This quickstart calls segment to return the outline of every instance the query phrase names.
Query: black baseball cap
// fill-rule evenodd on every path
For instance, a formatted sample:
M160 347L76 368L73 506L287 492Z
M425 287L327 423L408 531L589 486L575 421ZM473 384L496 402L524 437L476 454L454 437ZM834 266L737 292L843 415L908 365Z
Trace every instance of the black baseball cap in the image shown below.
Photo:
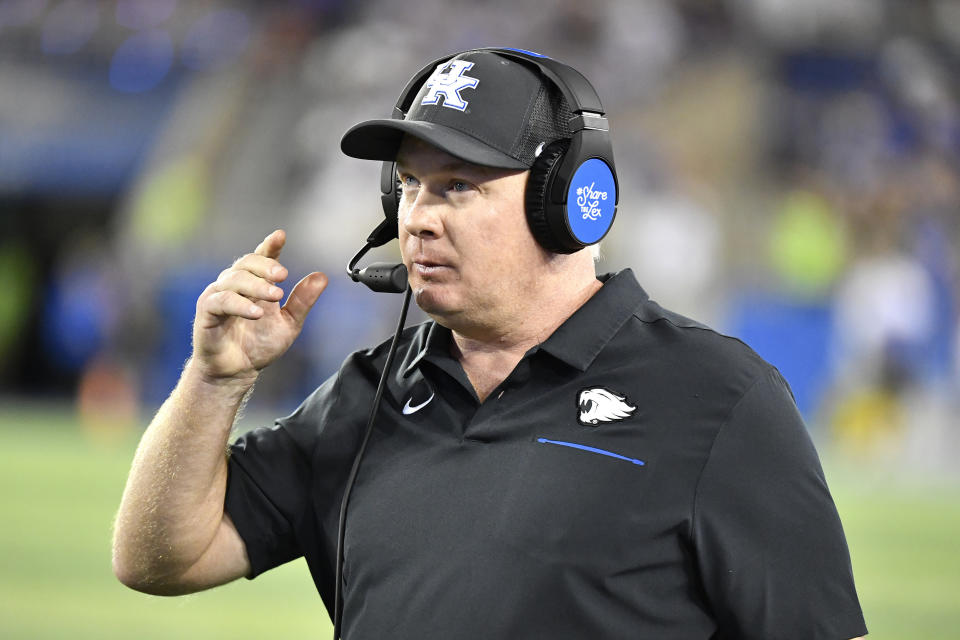
M349 129L341 139L341 149L347 155L362 159L394 161L404 135L414 136L464 161L483 166L518 169L528 169L545 144L557 139L570 137L569 121L571 112L559 89L533 66L489 51L467 51L440 63L420 88L403 119L378 119L362 122Z

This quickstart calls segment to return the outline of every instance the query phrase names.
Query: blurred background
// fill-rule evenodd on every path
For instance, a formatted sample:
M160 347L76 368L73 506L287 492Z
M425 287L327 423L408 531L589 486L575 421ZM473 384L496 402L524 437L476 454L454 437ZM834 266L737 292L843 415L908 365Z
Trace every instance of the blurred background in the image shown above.
M126 591L109 574L109 528L137 439L188 358L195 300L207 283L276 227L289 232L283 259L295 281L313 269L328 272L332 281L292 350L265 373L238 428L262 424L289 412L354 349L383 339L392 331L401 297L374 294L343 276L343 267L380 219L377 164L342 157L339 136L360 119L387 116L409 76L432 58L474 46L515 46L539 51L575 66L595 84L610 117L621 190L618 220L602 249L601 273L631 267L654 300L749 343L788 378L818 446L848 534L857 582L872 638L960 638L960 309L960 75L960 3L953 0L565 0L536 2L521 0L291 0L270 2L215 0L0 0L0 438L0 636L13 638L112 637L245 637L326 634L330 624L300 561L258 579L178 600L156 599ZM396 259L396 248L386 247L377 258Z

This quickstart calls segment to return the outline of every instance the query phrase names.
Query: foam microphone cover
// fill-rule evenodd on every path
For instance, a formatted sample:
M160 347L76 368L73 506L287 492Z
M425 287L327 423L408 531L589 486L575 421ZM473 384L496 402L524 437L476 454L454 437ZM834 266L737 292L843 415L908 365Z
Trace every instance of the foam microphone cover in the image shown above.
M364 268L357 273L357 280L376 292L403 293L406 289L408 276L406 267L401 263L376 262Z

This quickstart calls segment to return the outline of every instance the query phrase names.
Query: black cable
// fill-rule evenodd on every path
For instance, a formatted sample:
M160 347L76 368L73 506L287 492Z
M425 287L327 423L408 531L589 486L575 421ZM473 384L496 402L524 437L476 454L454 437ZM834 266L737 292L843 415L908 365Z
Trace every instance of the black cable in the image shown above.
M343 598L342 589L346 516L350 494L372 431L383 393L405 322L411 295L411 289L407 285L396 330L389 348L384 368L379 381L375 396L362 441L355 457L351 471L348 477L341 504L338 531L335 577L334 628L334 640L339 640L342 626L342 616ZM356 256L351 266L357 261L364 251Z
M353 258L348 265L346 270L348 275L353 281L362 283L375 292L402 293L406 290L408 275L406 267L402 263L384 262L373 263L362 269L356 269L355 266L373 245L368 242Z
M353 281L357 282L359 270L355 268L356 265L359 261L374 245L369 242L367 242L353 257L348 264L346 270L347 274Z

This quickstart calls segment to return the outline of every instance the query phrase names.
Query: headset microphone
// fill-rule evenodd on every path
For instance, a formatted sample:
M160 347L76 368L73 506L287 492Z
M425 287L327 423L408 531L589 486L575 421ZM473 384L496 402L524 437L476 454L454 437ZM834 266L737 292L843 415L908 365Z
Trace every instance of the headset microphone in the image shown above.
M398 293L404 293L407 287L407 269L403 264L380 262L374 263L362 269L357 269L356 265L363 256L372 248L379 247L397 236L395 217L393 220L384 220L368 237L365 245L351 260L347 267L347 273L354 282L360 282L375 292Z
M401 293L405 291L408 276L406 267L400 263L394 263L376 262L358 271L351 272L351 277L356 281L364 284L375 292Z

